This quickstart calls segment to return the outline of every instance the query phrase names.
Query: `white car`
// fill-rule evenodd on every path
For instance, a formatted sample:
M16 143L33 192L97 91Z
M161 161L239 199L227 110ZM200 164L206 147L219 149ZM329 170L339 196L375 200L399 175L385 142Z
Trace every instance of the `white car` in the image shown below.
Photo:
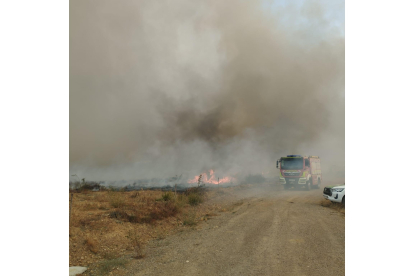
M326 187L324 188L323 195L324 197L332 202L336 202L341 203L345 205L345 185L341 185L343 186Z

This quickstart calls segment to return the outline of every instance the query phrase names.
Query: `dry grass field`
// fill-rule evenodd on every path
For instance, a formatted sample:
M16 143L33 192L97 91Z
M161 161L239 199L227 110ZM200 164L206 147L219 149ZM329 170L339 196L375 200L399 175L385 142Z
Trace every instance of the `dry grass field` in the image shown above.
M145 246L148 241L156 239L162 240L168 235L189 227L197 227L198 223L217 215L213 212L226 211L226 206L216 203L212 200L204 201L220 197L231 196L231 191L236 188L198 189L193 188L183 193L165 192L157 190L126 191L84 191L73 194L72 207L70 223L69 248L69 266L87 266L95 269L96 275L105 275L115 268L120 269L132 258L145 258Z

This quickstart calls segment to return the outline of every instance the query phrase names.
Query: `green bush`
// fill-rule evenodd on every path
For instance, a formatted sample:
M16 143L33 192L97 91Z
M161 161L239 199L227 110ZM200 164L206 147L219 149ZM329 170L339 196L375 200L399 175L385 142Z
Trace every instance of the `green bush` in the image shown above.
M167 192L162 195L162 199L165 201L170 201L173 197L173 193L169 191Z
M203 202L203 196L201 194L197 193L193 193L188 195L188 201L191 206L196 206Z

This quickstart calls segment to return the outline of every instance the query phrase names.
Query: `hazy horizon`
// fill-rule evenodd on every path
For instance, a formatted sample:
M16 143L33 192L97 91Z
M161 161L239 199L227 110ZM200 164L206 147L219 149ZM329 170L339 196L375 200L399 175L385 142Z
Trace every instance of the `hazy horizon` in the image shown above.
M112 181L149 178L166 178L182 174L192 178L212 169L218 177L242 177L249 174L261 174L267 177L274 177L279 174L275 167L276 159L287 154L316 155L321 156L322 172L325 178L345 179L345 43L343 17L344 1L214 1L196 1L184 0L161 3L153 1L111 1L71 0L70 5L70 175L75 174L88 180Z

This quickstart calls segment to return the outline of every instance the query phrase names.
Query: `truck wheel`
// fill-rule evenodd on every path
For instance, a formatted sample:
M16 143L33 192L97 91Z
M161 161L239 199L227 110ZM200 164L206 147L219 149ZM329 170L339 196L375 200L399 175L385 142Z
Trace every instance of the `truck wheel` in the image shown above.
M316 187L316 189L319 189L321 185L321 181L322 180L318 179L318 183Z
M345 205L345 196L343 196L342 201L342 205L346 206Z
M310 184L309 180L306 184L306 187L305 187L308 192L310 189Z
M284 190L288 190L290 188L286 183L284 186Z

